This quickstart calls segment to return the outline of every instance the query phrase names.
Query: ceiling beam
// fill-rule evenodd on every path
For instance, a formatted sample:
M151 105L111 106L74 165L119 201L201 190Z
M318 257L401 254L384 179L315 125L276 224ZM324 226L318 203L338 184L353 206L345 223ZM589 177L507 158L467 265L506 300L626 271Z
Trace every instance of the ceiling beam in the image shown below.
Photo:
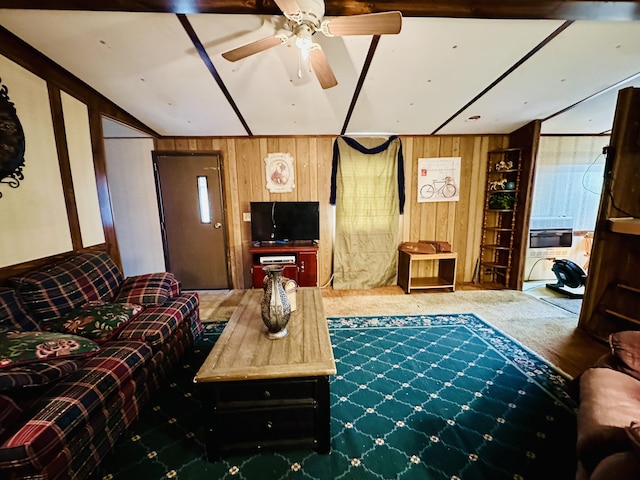
M340 135L344 135L346 131L362 88L380 39L380 35L374 35L371 42L363 67L350 104Z
M231 95L206 51L206 50L185 14L177 14L178 19L182 25L208 70L218 85L234 112L246 131L247 135L251 136L253 135L247 123Z
M640 20L640 1L528 0L388 0L372 2L365 2L361 0L325 0L326 16L351 15L397 10L407 17L495 18L500 19L550 19L573 20ZM0 0L0 8L66 10L158 12L186 14L195 13L280 14L273 0L67 0Z
M469 101L430 134L435 135L443 128L457 117L468 108L479 100L483 96L522 65L545 46L548 44L573 23L572 21L566 21L547 37L496 79L489 85L472 99Z

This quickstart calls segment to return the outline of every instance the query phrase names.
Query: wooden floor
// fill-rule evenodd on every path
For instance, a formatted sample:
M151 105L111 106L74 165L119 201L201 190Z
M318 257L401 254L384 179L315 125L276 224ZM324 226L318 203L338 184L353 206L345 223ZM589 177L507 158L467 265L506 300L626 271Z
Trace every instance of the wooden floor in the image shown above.
M400 286L396 285L391 286L358 290L336 290L331 286L322 289L322 293L323 297L344 297L366 295L407 295ZM487 288L474 284L456 284L456 290L484 290ZM441 291L436 289L435 291Z

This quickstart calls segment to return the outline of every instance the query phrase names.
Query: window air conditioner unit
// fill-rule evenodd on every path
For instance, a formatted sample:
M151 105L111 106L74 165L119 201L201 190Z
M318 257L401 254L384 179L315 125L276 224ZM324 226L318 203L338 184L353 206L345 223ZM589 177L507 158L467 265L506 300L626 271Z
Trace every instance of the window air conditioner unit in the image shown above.
M527 257L532 258L559 258L568 256L571 250L573 234L573 217L532 217L530 221L529 240L529 246L527 252Z

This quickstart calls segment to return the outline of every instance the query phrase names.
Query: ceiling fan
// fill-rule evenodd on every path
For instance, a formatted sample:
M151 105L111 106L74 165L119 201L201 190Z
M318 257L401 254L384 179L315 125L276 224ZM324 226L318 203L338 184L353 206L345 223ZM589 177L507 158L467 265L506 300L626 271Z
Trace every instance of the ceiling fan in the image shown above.
M400 32L402 23L402 14L398 11L336 17L327 20L323 19L325 10L324 0L273 0L287 19L282 29L278 30L275 34L228 51L221 55L228 61L234 62L268 49L288 42L291 38L295 38L295 43L299 50L299 68L298 75L301 76L304 68L312 69L323 89L327 89L337 85L337 80L320 45L312 41L312 36L319 31L328 36L369 35L396 34Z

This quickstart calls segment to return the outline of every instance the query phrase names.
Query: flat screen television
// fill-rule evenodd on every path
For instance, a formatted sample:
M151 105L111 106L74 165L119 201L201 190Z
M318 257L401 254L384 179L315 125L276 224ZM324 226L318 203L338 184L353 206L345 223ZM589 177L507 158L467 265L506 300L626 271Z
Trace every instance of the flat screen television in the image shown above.
M251 237L253 242L276 242L283 243L295 241L319 241L319 202L250 202L251 224Z

